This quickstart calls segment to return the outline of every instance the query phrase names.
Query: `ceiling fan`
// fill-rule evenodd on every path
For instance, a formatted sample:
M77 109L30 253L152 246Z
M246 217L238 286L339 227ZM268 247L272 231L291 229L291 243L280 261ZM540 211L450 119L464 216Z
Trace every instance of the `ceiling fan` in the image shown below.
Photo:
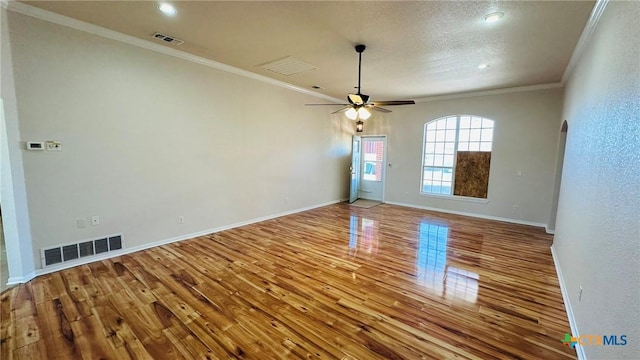
M387 113L391 112L391 111L380 106L410 105L415 104L414 100L379 101L369 102L370 95L361 94L361 70L362 54L366 48L366 45L358 44L355 49L359 56L358 73L358 79L357 94L348 94L347 99L349 103L347 104L306 104L307 106L328 105L334 106L337 105L345 106L345 107L332 113L345 112L345 115L352 120L357 120L357 129L360 133L363 125L362 120L368 119L372 114L367 110L372 110Z

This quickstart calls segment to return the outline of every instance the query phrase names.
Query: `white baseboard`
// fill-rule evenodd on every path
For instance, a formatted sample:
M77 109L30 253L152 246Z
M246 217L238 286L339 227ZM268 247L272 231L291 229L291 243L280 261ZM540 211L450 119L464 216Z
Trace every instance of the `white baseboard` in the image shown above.
M572 336L577 337L580 335L576 324L568 294L568 290L566 286L559 262L553 245L550 247L557 275L568 319ZM579 344L576 344L576 353L579 360L587 360L586 356L584 352L584 348Z
M6 286L7 285L14 285L18 284L25 283L33 279L37 276L36 271L33 271L28 274L24 276L20 277L12 277L8 278Z
M517 219L505 218L487 215L444 209L439 208L416 205L412 204L395 202L389 201L385 201L385 203L393 205L408 207L432 211L459 215L478 218L512 223L532 226L546 228L547 224L526 221Z
M346 201L346 198L296 209L235 223L180 236L157 241L137 246L109 252L98 256L94 256L89 259L84 259L74 260L45 268L37 269L30 277L26 276L21 278L11 278L9 284L17 284L27 282L35 277L55 272L90 263L128 254L147 249L189 239L243 226L272 219L313 209Z
M549 234L555 235L555 229L551 229L547 226L545 226L545 231Z

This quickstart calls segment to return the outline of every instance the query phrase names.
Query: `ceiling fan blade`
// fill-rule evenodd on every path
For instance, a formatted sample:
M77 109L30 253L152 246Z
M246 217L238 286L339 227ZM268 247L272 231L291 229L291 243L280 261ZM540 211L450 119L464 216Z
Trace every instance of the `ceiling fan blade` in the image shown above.
M370 103L379 106L384 106L403 105L411 105L415 104L415 100L398 100L396 101L377 101Z
M322 104L305 104L305 106L348 106L351 104L333 104L326 103Z
M345 106L345 107L331 113L332 114L334 114L346 111L348 109L352 107L350 106Z
M380 112L385 113L390 113L391 111L387 109L379 107L377 104L372 103L365 105L365 108Z

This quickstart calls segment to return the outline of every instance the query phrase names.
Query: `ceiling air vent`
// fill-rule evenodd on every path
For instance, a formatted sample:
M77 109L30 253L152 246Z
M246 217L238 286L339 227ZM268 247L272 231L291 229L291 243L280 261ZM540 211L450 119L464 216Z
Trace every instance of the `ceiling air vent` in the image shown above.
M260 65L259 66L265 69L276 73L281 75L288 76L302 73L318 69L316 66L306 63L294 57L289 56Z
M176 37L166 35L161 33L155 33L154 35L153 33L153 38L160 40L164 42L170 43L174 45L180 45L184 43L184 41L179 39L174 38Z

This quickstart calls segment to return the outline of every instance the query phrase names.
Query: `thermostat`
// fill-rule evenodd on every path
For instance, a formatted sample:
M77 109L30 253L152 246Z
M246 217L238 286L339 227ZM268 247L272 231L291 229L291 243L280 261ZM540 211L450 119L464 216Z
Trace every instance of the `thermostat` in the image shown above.
M44 142L27 142L26 145L27 150L43 150L45 149Z

